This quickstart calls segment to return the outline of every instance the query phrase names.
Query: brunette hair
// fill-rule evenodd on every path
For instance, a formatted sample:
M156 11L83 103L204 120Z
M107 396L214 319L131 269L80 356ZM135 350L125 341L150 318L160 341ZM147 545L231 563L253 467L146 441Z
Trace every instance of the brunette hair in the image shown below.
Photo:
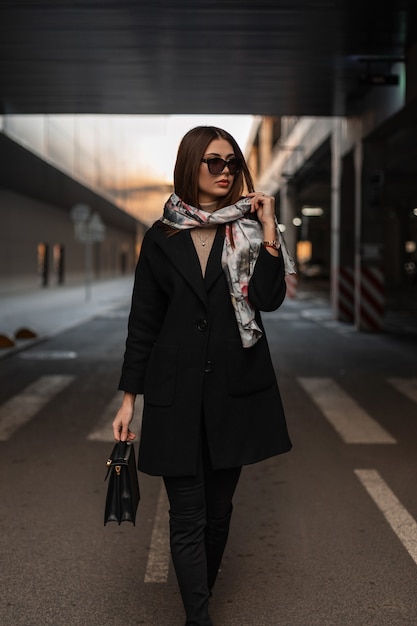
M242 160L242 169L235 174L231 188L228 194L222 199L220 208L233 204L241 198L246 188L247 193L254 191L253 180L241 150L235 139L225 130L212 126L198 126L187 132L179 145L174 172L174 191L186 203L199 208L199 189L198 185L200 164L208 146L214 139L224 139L230 143L236 156Z

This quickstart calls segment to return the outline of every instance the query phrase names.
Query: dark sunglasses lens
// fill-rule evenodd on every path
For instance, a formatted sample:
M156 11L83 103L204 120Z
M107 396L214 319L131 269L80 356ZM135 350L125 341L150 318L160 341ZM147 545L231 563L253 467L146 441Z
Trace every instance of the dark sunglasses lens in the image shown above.
M232 175L236 173L240 170L241 166L241 160L238 158L233 158L228 161L228 165L229 171Z
M216 175L220 174L223 170L226 162L223 159L219 158L213 158L207 160L208 169L211 174Z

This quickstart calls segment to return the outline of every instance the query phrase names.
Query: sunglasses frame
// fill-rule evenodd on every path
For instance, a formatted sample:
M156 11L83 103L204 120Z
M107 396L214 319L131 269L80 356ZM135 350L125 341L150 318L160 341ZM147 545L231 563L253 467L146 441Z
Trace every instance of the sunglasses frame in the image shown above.
M239 157L232 157L226 161L220 157L210 157L208 158L204 158L200 161L207 164L210 175L217 175L221 174L224 170L227 165L230 175L235 175L241 170L242 166L242 159ZM210 165L212 161L223 161L223 166L221 170L217 172L212 172ZM237 166L235 171L232 171L230 167L230 162L236 162Z

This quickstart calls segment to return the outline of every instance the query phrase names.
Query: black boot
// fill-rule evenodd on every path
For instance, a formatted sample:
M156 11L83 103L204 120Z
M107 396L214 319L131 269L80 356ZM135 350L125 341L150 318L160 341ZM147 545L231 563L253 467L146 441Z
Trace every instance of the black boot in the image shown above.
M187 618L186 626L213 626L208 613L209 592L207 582L207 568L204 541L205 517L204 513L189 517L174 517L171 512L170 528L171 554Z
M231 506L230 512L221 519L208 519L205 531L205 543L207 566L207 583L211 596L211 592L216 580L227 541L229 532L230 523L233 507Z

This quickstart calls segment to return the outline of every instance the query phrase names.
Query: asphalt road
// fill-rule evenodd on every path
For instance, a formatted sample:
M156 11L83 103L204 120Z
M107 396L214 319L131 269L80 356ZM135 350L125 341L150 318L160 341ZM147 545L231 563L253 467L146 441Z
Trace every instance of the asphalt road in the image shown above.
M210 608L215 626L413 626L417 625L417 379L416 336L363 335L331 321L319 300L286 302L279 312L264 316L294 447L290 453L244 469L237 493L231 535ZM0 361L0 415L19 415L0 427L1 496L0 501L1 580L0 623L6 626L183 626L184 620L180 599L166 547L166 508L160 480L140 474L141 498L136 528L129 524L103 526L105 462L113 444L100 434L114 404L124 344L127 309L95 319Z

